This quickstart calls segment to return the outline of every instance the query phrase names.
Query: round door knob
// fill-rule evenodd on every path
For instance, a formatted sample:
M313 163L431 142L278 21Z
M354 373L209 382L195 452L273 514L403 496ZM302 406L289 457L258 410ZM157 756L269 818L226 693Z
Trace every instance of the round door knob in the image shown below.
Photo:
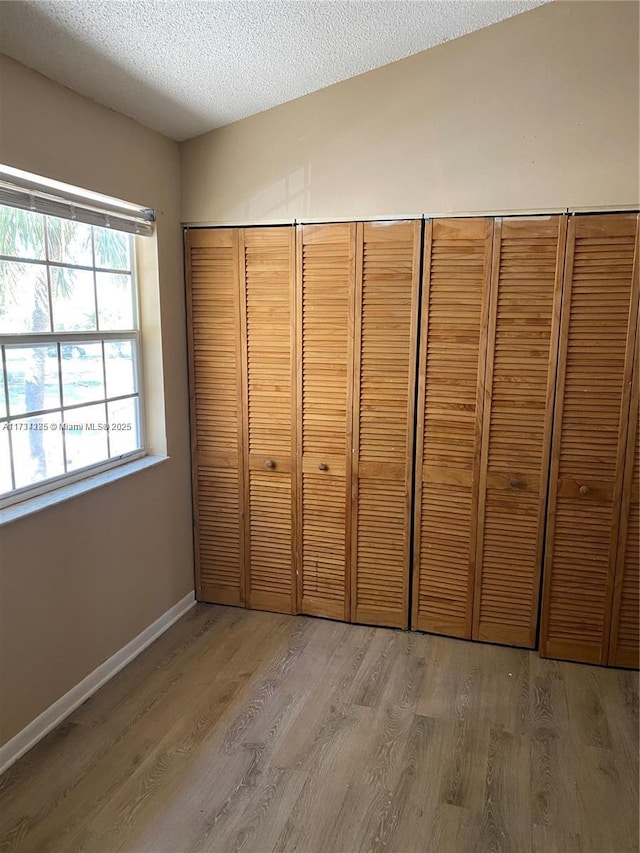
M514 478L510 479L509 483L510 487L515 488L516 488L520 486L520 482L518 479Z
M321 471L327 471L329 467L327 464L322 462L318 465L318 469Z
M589 492L589 487L585 485L584 485L580 487L579 492L583 496L588 494Z
M276 465L275 461L271 459L267 459L265 463L265 467L268 469L273 469L277 466Z

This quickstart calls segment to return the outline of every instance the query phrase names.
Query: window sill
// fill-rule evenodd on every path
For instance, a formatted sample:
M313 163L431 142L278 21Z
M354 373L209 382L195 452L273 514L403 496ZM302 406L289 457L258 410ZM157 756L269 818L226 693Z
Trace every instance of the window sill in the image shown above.
M78 496L166 461L170 457L162 456L147 456L86 478L44 494L34 497L0 510L0 527L48 508L60 504Z

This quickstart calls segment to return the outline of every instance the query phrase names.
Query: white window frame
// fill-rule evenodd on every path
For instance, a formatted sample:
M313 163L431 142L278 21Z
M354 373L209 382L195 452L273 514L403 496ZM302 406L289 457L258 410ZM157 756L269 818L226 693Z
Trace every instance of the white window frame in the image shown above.
M67 263L49 260L47 247L45 259L32 259L8 255L0 255L0 260L27 264L31 263L46 267L49 298L50 326L53 330L51 287L51 268L65 268L93 272L94 297L97 301L95 273L107 273L126 274L131 276L134 328L128 330L108 331L99 329L99 320L96 300L96 331L41 332L10 334L0 334L0 354L1 380L4 384L6 414L0 418L0 429L7 423L59 412L63 417L65 412L91 405L103 404L108 414L107 403L136 396L138 405L138 433L141 446L133 451L48 478L32 485L15 488L0 499L0 510L7 508L142 458L148 456L145 419L145 397L143 379L136 245L134 234L128 233L130 270L115 270L95 266L96 259L92 233L92 266ZM9 393L5 346L44 344L57 344L59 386L63 388L60 344L102 343L103 375L106 369L104 342L112 340L123 341L130 340L134 342L134 353L136 388L135 393L116 397L107 397L106 376L104 386L105 398L65 407L62 397L57 407L14 415L9 414ZM8 430L12 481L15 485L14 467L15 461L13 451L11 430ZM63 457L66 468L66 432L62 429ZM110 452L110 435L107 429L107 452ZM117 226L112 230L121 230ZM44 213L45 217L52 215Z

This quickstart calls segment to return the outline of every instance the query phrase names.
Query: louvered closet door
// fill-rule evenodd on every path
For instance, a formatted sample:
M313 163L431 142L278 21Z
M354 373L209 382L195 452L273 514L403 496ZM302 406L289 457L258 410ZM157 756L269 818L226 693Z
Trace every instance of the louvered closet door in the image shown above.
M188 323L190 342L192 441L192 461L194 496L197 598L203 601L239 605L244 603L243 501L242 416L240 295L238 254L238 231L231 229L194 229L186 232L186 261L188 290Z
M472 629L474 569L478 486L483 395L482 391L485 363L493 223L490 219L444 219L427 222L425 239L418 403L413 603L412 626L417 629L470 638Z
M298 230L298 318L297 322L300 432L298 442L298 457L302 483L297 497L298 547L300 556L299 599L301 613L347 620L350 616L349 546L350 542L352 396L356 223L342 224L300 226Z
M638 356L640 344L640 330L636 339L636 357L634 361L634 376L624 479L619 543L614 591L612 625L609 652L609 663L614 666L639 667L640 663L640 433L638 421L640 370L638 366Z
M408 624L408 596L410 545L416 350L420 252L420 222L358 223L357 230L357 263L355 356L352 549L352 584L351 621L406 628Z
M625 457L636 316L638 308L638 277L633 265L637 247L637 215L604 215L572 217L569 226L563 299L561 341L548 518L541 648L542 655L601 664L607 661Z
M244 302L245 352L245 442L246 570L246 596L248 607L290 613L296 610L296 593L292 510L292 484L295 480L293 433L295 419L292 410L293 391L292 387L294 343L293 324L295 301L295 231L293 227L262 227L246 229L240 232Z
M566 232L566 216L496 220L494 236L485 398L478 518L478 533L474 605L474 639L530 647L535 647L538 616L552 417Z

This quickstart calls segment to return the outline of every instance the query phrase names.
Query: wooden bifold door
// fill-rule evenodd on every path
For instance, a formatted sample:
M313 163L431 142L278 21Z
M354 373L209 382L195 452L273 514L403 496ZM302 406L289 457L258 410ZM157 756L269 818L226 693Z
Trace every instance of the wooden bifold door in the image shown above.
M541 567L566 222L562 216L528 218L432 220L426 228L416 472L413 627L449 635L531 647L535 646Z
M294 326L295 294L295 233L291 227L242 229L239 233L242 352L242 391L244 470L244 525L246 602L249 607L287 613L296 613L295 546L292 507L296 469L295 441L296 427L293 405L295 398Z
M197 589L199 600L402 628L532 648L539 642L543 655L620 666L637 666L640 639L639 452L638 214L493 217L186 230Z
M291 613L296 612L295 549L293 518L293 491L295 487L295 419L293 415L294 383L295 230L290 227L246 229L189 229L186 234L187 279L189 283L188 322L190 337L191 408L193 425L192 450L198 599L206 601L247 606Z
M555 417L541 634L542 655L585 662L631 666L638 666L639 629L638 468L638 216L634 214L572 217L569 228L562 315L562 330Z
M299 229L298 252L298 277L300 284L298 311L298 412L300 431L298 453L301 475L297 504L298 552L300 556L299 589L300 611L307 614L346 620L350 617L349 581L349 535L348 512L351 489L351 455L354 289L356 254L356 224L303 226Z
M352 621L407 628L409 621L409 602L414 424L419 292L421 222L401 222L397 223L360 223L357 230L354 369L354 416L352 436L351 591Z
M415 386L421 222L337 223L314 226L231 229L189 229L186 233L189 322L197 588L199 600L408 628Z
M204 229L186 231L186 265L188 288L187 311L192 429L192 467L194 514L194 541L197 571L196 593L199 600L238 605L245 602L244 551L243 421L242 408L239 237L239 231L230 229L213 230Z

